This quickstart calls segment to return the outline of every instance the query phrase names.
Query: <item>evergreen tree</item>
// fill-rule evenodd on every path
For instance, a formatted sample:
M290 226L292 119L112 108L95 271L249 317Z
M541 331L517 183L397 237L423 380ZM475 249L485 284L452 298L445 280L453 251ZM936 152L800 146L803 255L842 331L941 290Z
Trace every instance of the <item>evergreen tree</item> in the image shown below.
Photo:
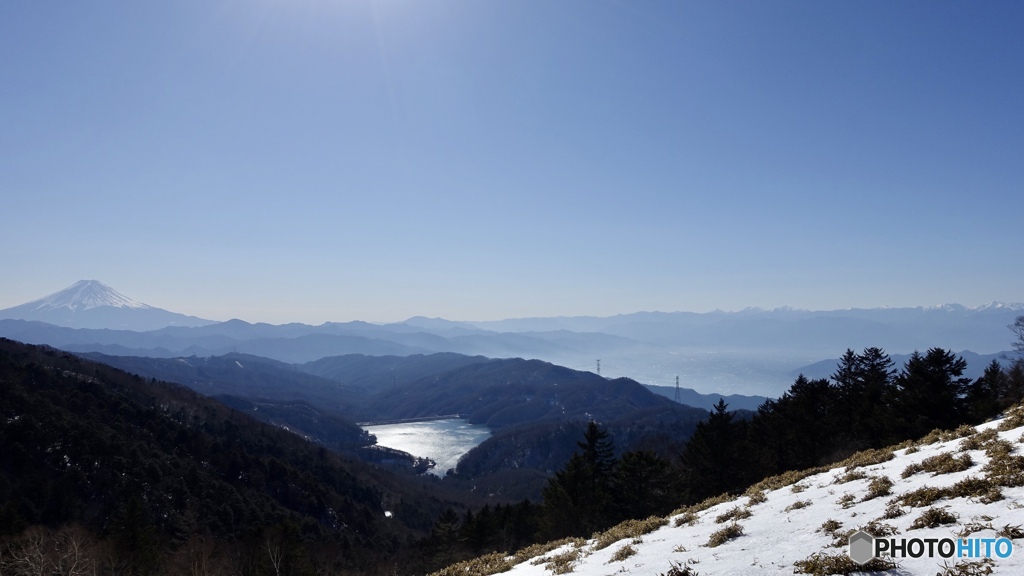
M848 445L848 451L879 447L892 441L894 433L891 427L895 391L893 362L881 348L871 347L859 355L848 349L841 359L836 372L832 377L838 392L837 400L844 409L833 412Z
M467 522L464 523L463 530L464 536L471 549L476 553L491 551L487 549L493 538L496 528L496 523L497 519L491 510L490 506L485 504L474 517L467 511Z
M668 462L649 450L625 452L618 464L614 478L614 497L618 514L616 520L620 521L631 518L644 518L657 514L664 514L670 511L674 503L672 499L672 479Z
M968 385L965 395L966 412L968 423L978 424L998 414L1004 406L1004 402L1008 393L1009 381L1007 374L997 360L992 360L981 377Z
M588 535L610 524L614 516L612 495L612 477L615 467L614 447L607 432L594 421L590 421L584 433L584 441L576 443L582 451L574 454L563 468L550 479L543 493L544 503L544 531L550 538L557 538L572 535Z
M836 371L831 377L837 392L837 398L847 409L836 413L835 423L841 435L848 440L856 435L852 432L857 428L860 419L859 410L853 410L852 407L859 405L862 394L862 388L860 384L859 371L860 357L851 349L847 349L843 356L839 360Z
M897 379L902 420L907 427L906 437L915 437L923 435L934 429L951 429L963 422L966 412L963 397L971 380L962 376L967 362L961 357L956 357L952 352L932 347L924 356L915 350Z
M809 380L801 374L789 390L776 400L768 400L760 406L749 424L748 443L760 468L754 475L759 476L771 475L790 470L806 468L820 464L833 452L836 435L835 415L847 412L837 406L837 392L827 379Z
M456 562L459 558L460 535L458 515L451 508L447 508L440 516L432 528L430 537L426 543L432 560L432 564L436 566L446 566Z
M708 419L699 423L686 445L681 459L685 478L685 489L688 499L696 501L741 487L745 480L743 472L745 468L742 464L743 432L742 425L733 423L733 416L727 409L727 404L721 398L709 415Z
M510 529L511 538L511 542L506 548L511 550L518 548L526 544L534 541L539 529L539 524L540 508L532 503L528 500L524 500L517 504L512 510L510 519L507 525Z
M150 522L146 511L140 499L133 494L117 512L112 520L112 531L118 558L124 562L123 568L132 574L148 574L156 572L160 562L161 551L155 527Z
M829 440L835 433L833 421L834 415L839 412L836 392L827 379L808 380L799 376L790 389L787 421L792 434L790 445L792 465L786 469L802 469L820 464L833 449Z
M595 480L600 483L606 482L610 478L615 464L614 447L607 431L600 427L595 421L590 420L584 435L584 441L576 443L583 451L583 456L592 473Z
M836 371L831 377L838 389L847 395L851 395L851 390L855 388L858 380L859 366L860 360L857 354L851 349L847 349L839 361Z
M794 464L793 453L791 446L793 435L785 414L789 401L788 393L784 393L779 399L768 399L760 405L751 420L748 430L749 437L747 443L751 447L752 463L757 465L758 473L763 476L773 475L792 468Z
M583 455L577 452L572 455L566 465L551 478L543 491L543 507L542 530L545 539L557 539L573 535L588 535L592 532L591 505L590 489L592 484L591 471Z
M612 490L613 476L617 463L614 455L615 449L607 431L591 419L584 434L584 441L576 444L583 450L582 454L588 470L588 489L587 515L588 526L595 530L611 525L614 517Z
M1004 402L1004 407L1015 404L1024 400L1024 359L1016 359L1006 371L1007 377L1007 389Z

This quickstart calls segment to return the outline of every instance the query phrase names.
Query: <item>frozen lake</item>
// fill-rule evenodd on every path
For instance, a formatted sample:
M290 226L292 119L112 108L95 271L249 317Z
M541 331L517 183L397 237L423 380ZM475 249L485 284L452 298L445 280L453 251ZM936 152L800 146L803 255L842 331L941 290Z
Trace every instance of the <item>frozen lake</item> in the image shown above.
M378 445L403 451L416 456L429 458L437 463L430 473L443 477L448 469L455 468L460 457L489 437L491 431L485 426L471 424L461 419L448 419L422 422L364 426L365 430L376 436Z

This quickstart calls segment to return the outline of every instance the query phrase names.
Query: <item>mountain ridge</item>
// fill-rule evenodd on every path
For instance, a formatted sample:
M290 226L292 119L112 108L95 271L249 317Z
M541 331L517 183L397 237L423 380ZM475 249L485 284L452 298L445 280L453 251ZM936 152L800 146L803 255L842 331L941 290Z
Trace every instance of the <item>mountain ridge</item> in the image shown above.
M812 311L789 307L766 310L751 308L736 312L639 312L612 316L540 317L480 322L462 322L418 316L397 323L325 322L319 325L252 323L239 319L217 322L179 316L167 317L168 311L127 307L135 300L111 293L91 301L125 305L86 308L85 300L74 313L68 308L49 309L47 316L24 307L38 308L43 300L0 312L0 336L82 352L163 357L186 355L212 356L235 352L249 353L291 363L303 363L345 354L406 355L446 352L494 358L520 357L537 359L577 369L595 369L599 358L603 376L631 378L649 385L671 386L677 375L686 387L705 394L775 396L791 384L792 371L820 360L837 357L846 350L879 347L894 355L936 347L990 354L1006 350L1009 339L1006 329L1024 309L1024 304L997 302L973 307L956 304L907 308L852 308L829 311ZM101 320L103 310L116 316ZM98 289L98 281L83 281Z

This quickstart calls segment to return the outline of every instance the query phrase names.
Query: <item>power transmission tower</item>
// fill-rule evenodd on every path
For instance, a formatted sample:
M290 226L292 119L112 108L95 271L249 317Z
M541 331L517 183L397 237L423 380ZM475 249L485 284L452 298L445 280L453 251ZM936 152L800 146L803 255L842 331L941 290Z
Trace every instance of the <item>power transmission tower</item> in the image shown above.
M674 401L677 403L681 403L681 395L679 383L679 378L677 374L675 385L675 392Z
M597 375L600 376L601 374L601 369L600 364L601 360L597 358L596 363L597 364L596 369Z

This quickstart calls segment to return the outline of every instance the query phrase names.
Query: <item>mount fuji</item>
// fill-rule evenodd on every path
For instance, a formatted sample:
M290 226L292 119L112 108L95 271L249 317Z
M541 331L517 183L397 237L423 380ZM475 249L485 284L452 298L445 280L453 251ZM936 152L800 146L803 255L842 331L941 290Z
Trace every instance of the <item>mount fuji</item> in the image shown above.
M0 311L0 319L12 319L43 322L54 325L73 328L103 328L144 331L156 330L170 326L196 327L215 323L208 320L172 312L136 301L118 292L112 288L96 280L82 280L65 289L34 301Z

